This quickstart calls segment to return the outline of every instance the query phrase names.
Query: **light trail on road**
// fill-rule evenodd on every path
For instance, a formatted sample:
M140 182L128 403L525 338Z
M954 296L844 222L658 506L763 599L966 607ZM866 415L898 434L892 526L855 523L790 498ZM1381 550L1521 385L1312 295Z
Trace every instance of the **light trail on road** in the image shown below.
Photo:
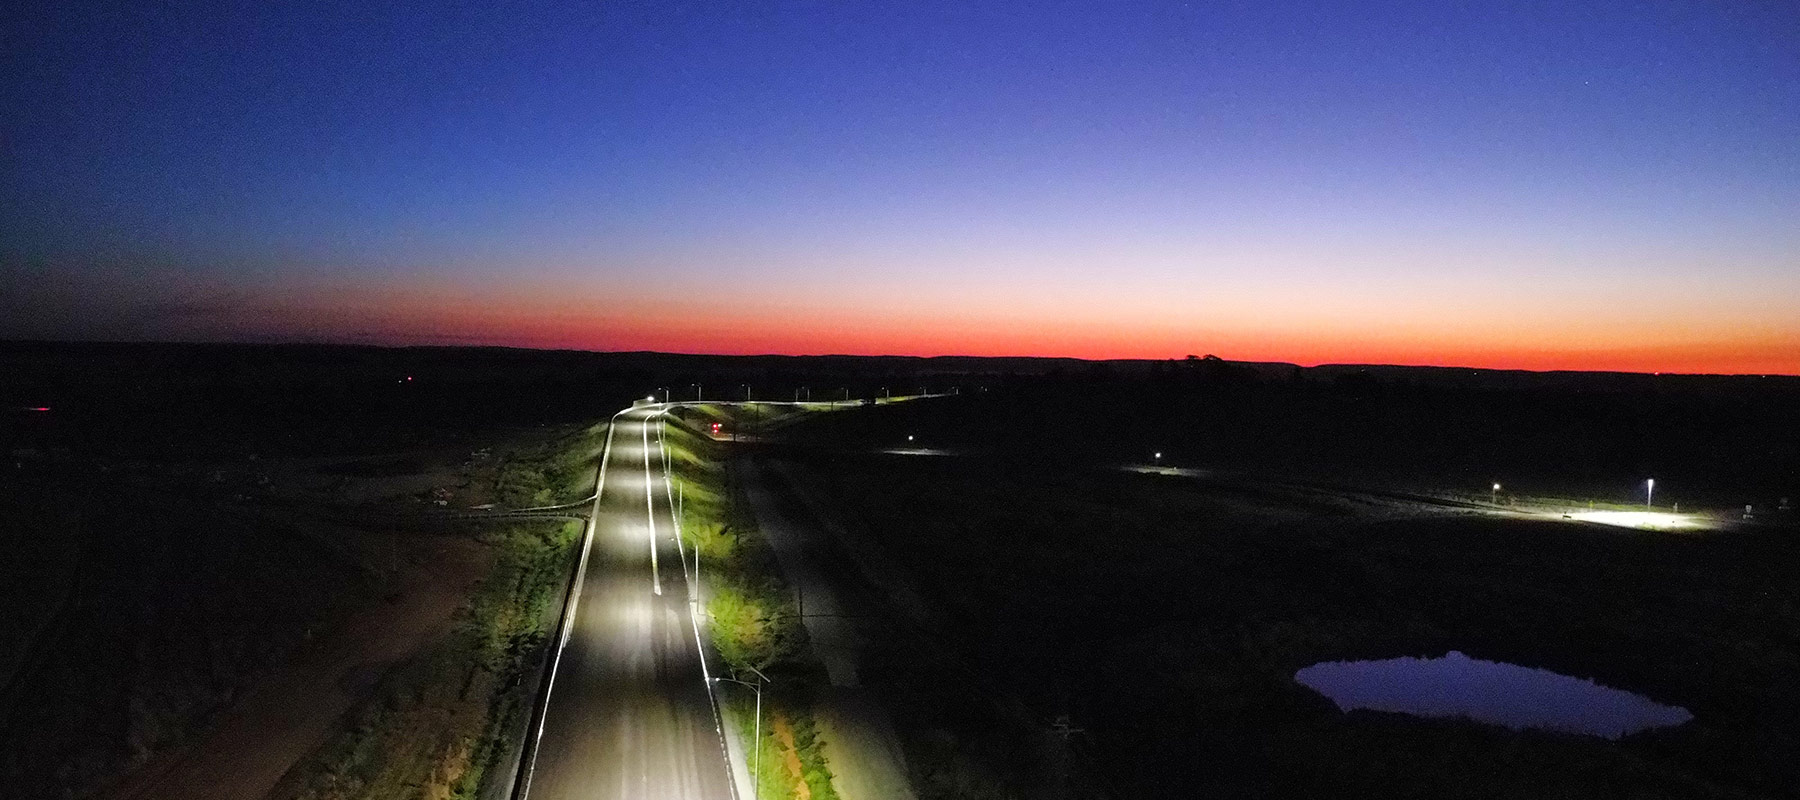
M647 417L642 424L643 442L642 452L644 465L646 517L649 531L650 555L653 589L653 593L660 596L662 593L657 554L658 544L656 537L655 516L653 505L654 493L652 489L654 479L651 472L650 463L648 433L650 425Z
M715 800L735 799L722 728L712 692L687 571L670 574L686 591L662 592L657 551L664 546L655 517L670 514L670 530L680 531L670 499L670 464L660 423L666 407L639 407L616 414L603 451L593 510L558 649L550 670L543 715L515 797L542 800L612 798ZM638 426L646 497L642 508L608 476L615 430L628 436L632 425ZM649 440L651 425L659 425L657 443L666 491L657 494ZM650 554L645 555L640 524L649 528ZM645 568L652 570L651 591L644 591Z
M725 737L700 629L698 570L690 577L673 496L672 466L661 418L684 403L640 405L614 414L601 457L591 511L558 642L542 694L541 715L516 783L515 800L611 799L736 800L739 791L731 776ZM646 495L641 510L610 472L612 458L618 433L628 437L634 424L638 429ZM663 592L656 518L666 512L683 570L670 576L685 591ZM664 488L659 510L648 434L657 425L657 444ZM862 403L758 403L754 405L848 407ZM644 591L644 570L650 570L650 591Z

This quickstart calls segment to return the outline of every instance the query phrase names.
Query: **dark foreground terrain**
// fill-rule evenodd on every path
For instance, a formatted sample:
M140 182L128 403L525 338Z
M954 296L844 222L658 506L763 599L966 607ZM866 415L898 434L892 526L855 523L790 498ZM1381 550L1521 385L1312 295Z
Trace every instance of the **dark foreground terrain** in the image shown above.
M935 607L945 646L993 692L1023 700L1047 731L1063 715L1085 731L1071 742L1077 756L1123 796L1189 787L1201 795L1312 797L1344 794L1427 797L1790 796L1800 779L1790 756L1800 744L1800 691L1796 687L1800 541L1793 530L1695 534L1646 533L1574 523L1455 513L1355 497L1172 476L1029 468L943 458L815 456L798 475L879 540ZM1585 677L1692 710L1693 723L1617 741L1371 712L1344 713L1291 678L1296 670L1320 661L1444 654L1448 650ZM957 735L958 709L966 708L966 685L932 685L910 640L896 636L869 672L890 681L919 723ZM1034 742L1021 730L1020 751Z
M443 348L12 343L0 345L0 663L0 796L158 798L474 796L510 781L512 756L571 563L571 530L564 521L442 523L432 514L555 505L591 494L607 416L645 394L870 395L900 376L919 378L907 359L754 359Z
M0 656L0 783L24 797L203 797L169 781L243 764L268 797L476 796L505 773L507 728L520 725L575 537L568 523L448 526L422 522L435 512L561 504L591 492L603 418L636 398L864 399L925 392L951 396L809 416L717 409L719 461L756 460L755 496L803 536L847 614L865 697L887 709L917 797L1132 796L1792 797L1799 794L1800 534L1782 499L1800 496L1800 382L1792 378L1534 374L1453 370L1236 364L1208 359L1094 364L1044 359L739 358L492 350L0 343L0 543L5 549ZM1692 722L1615 741L1339 708L1292 677L1318 661L1449 652L1577 675L1692 711ZM1558 508L1633 508L1648 476L1658 478L1657 510L1695 512L1706 526L1679 532L1605 527L1561 519ZM220 748L216 739L255 721L256 701L286 691L319 718ZM808 751L796 774L824 774L829 756ZM720 478L720 497L746 493L738 478Z
M1121 796L1646 797L1792 797L1800 794L1800 613L1800 526L1778 504L1796 488L1794 431L1781 423L1792 387L1722 382L1628 388L1482 387L1352 381L1184 380L1178 374L1144 379L1074 377L1016 380L979 395L830 415L789 428L757 457L783 465L799 493L878 546L931 609L925 616L864 583L888 628L864 675L899 707L920 765L937 749L983 756L957 769L1001 776L993 784L1023 788L1056 763L1042 742L1064 741L1074 789ZM1363 710L1348 713L1293 679L1296 670L1323 661L1442 655L1449 651L1578 676L1692 711L1693 721L1616 740ZM1680 475L1675 499L1710 527L1672 533L1564 520L1559 507L1632 503L1633 479L1599 480L1604 473ZM1478 491L1493 473L1556 501ZM914 784L958 797L955 775L924 775ZM1712 414L1700 430L1657 429ZM1744 502L1763 509L1753 523L1741 521ZM1472 476L1474 460L1500 467Z

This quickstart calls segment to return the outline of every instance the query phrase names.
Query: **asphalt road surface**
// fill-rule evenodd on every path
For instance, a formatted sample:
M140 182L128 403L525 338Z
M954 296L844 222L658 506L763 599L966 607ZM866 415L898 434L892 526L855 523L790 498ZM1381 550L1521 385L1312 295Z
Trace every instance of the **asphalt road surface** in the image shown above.
M732 800L734 791L714 707L709 696L697 636L689 610L689 587L675 534L657 406L624 411L615 418L603 459L602 476L566 642L557 655L535 754L525 766L526 797L536 800L608 798Z

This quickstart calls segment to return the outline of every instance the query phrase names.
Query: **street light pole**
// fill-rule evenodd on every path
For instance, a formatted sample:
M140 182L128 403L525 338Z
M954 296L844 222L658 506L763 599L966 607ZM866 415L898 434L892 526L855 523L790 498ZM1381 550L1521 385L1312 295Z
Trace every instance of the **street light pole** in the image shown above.
M1500 483L1496 482L1492 484L1491 491L1491 504L1497 505L1497 493L1502 488Z
M1646 508L1653 508L1653 495L1655 483L1654 478L1646 479Z
M731 682L751 688L755 692L756 700L752 748L753 764L752 768L753 784L753 797L760 799L760 720L761 694L760 683L761 674L757 673L760 681L754 684L733 678L715 677L714 682Z

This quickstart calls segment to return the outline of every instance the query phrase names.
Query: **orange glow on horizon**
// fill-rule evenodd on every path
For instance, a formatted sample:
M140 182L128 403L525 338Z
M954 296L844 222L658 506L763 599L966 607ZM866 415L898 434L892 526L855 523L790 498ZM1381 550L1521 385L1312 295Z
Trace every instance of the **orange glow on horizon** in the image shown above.
M734 302L676 297L579 299L581 292L450 292L416 288L318 288L285 292L281 302L189 326L176 334L191 340L298 339L388 345L474 345L605 351L650 351L736 355L873 355L1173 359L1210 353L1229 359L1311 365L1357 363L1498 369L1800 375L1800 332L1773 326L1717 328L1662 315L1645 322L1603 318L1581 327L1554 313L1492 321L1471 310L1464 318L1393 319L1372 325L1381 311L1316 313L1291 305L1279 316L1189 314L1190 323L1171 313L1108 313L1096 304L1070 304L1081 314L1054 314L1041 307L935 309L858 304L781 306L753 296Z
M772 317L656 313L583 319L575 316L496 313L491 308L475 314L417 317L369 338L372 344L471 344L602 351L650 351L736 355L860 355L1024 357L1064 357L1091 360L1122 359L1177 359L1211 352L1232 360L1296 363L1305 366L1338 363L1449 366L1492 369L1749 374L1800 374L1800 348L1779 337L1728 339L1715 342L1583 347L1579 336L1561 337L1572 345L1562 348L1541 341L1511 344L1486 341L1476 337L1442 337L1415 342L1393 337L1359 337L1332 331L1194 332L1072 325L1059 328L1020 325L988 320L861 319L849 314L818 314Z

